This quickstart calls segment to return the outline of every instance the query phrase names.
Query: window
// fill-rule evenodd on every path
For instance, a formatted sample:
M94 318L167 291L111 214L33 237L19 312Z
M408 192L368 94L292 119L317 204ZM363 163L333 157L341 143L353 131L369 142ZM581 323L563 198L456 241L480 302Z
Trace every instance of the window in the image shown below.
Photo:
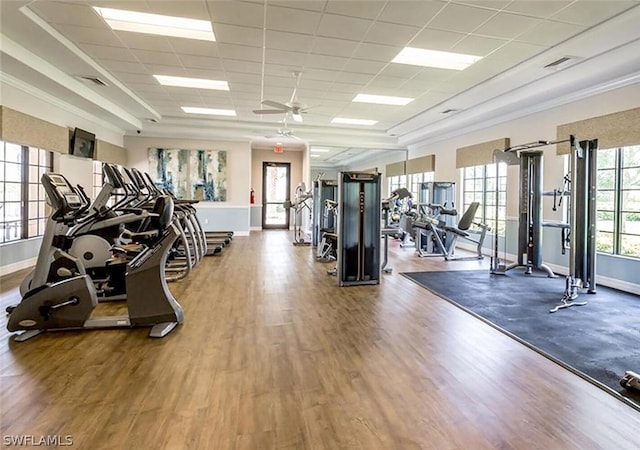
M640 146L630 146L628 147L599 150L597 157L597 195L596 200L597 220L596 248L599 252L636 257L640 257Z
M406 188L411 192L413 201L415 204L417 201L420 188L420 183L425 182L432 181L433 177L433 172L420 173L390 177L389 178L389 196L395 189L402 188Z
M389 189L388 194L391 195L391 193L395 190L399 188L404 188L408 187L406 182L407 176L405 175L400 175L398 176L393 176L388 178Z
M92 199L96 198L103 186L104 182L102 167L103 165L101 161L93 160L93 194Z
M422 172L424 173L419 173L408 175L410 181L409 182L407 188L411 193L413 197L413 202L417 203L419 196L420 189L421 183L433 181L433 172Z
M44 191L40 181L42 174L52 170L53 155L51 151L0 141L0 243L9 242L43 235L48 213Z
M487 224L496 228L499 235L504 235L506 226L506 183L507 175L506 164L500 162L500 175L498 180L497 175L497 167L495 163L491 164L463 168L463 209L465 212L472 202L479 202L479 206L475 216L475 221ZM495 208L498 207L498 221L495 225ZM498 198L496 198L496 183L498 186Z

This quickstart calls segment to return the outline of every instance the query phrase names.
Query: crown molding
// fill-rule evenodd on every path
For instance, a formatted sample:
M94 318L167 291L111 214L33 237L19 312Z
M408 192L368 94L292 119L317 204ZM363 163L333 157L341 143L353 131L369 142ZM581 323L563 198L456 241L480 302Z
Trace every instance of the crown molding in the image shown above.
M57 97L52 95L13 76L0 71L0 80L5 84L11 86L36 98L77 116L85 118L93 122L103 128L119 134L124 134L124 130L116 126L112 123L89 113L82 109L64 101Z

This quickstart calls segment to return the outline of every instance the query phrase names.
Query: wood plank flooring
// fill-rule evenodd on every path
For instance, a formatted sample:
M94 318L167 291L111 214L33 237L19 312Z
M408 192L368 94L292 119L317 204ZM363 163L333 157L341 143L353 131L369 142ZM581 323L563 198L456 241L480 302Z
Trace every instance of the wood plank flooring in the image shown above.
M47 333L23 344L10 341L4 316L0 321L0 435L72 436L74 449L527 449L636 449L640 447L640 414L601 390L402 277L399 271L480 267L480 262L446 262L414 258L412 250L391 245L390 265L395 269L379 286L337 288L335 278L325 275L329 264L317 263L309 247L293 247L288 232L266 231L235 238L231 247L219 257L206 258L185 281L170 286L185 310L185 323L165 339L147 339L147 329ZM16 287L25 272L2 278L2 308L19 300Z

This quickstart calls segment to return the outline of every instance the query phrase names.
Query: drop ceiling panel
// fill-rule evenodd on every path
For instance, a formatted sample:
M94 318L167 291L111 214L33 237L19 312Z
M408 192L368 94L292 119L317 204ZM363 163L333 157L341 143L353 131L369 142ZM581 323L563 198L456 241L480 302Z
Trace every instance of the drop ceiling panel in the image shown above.
M312 54L308 54L306 60L306 66L312 68L321 69L325 69L338 71L342 69L350 60L346 58L332 56Z
M344 39L356 41L360 41L373 22L369 20L330 14L324 14L317 29L317 35L322 36Z
M272 0L268 3L277 6L315 11L321 12L325 9L327 1L323 0L306 0L302 1L298 0Z
M301 67L305 65L307 57L307 53L296 52L292 52L281 50L276 50L266 49L266 56L270 63L275 64L295 66L299 66Z
M267 30L266 37L266 48L292 51L305 53L311 50L314 40L313 36L306 34L284 32L271 30Z
M402 92L406 92L415 95L415 93L421 93L430 92L433 90L443 82L443 78L425 79L421 79L415 78L411 80L406 82L402 87Z
M132 53L137 60L143 63L148 64L159 64L175 66L181 66L181 62L176 55L172 52L161 52L142 50L132 50ZM184 57L187 58L194 58L192 57Z
M105 24L101 18L91 7L87 5L70 3L53 1L37 1L30 4L29 8L41 17L46 19L48 23L75 25L79 26L100 28Z
M101 62L102 65L111 72L123 72L137 74L149 74L148 69L143 65L137 62L131 62L115 60L106 59L102 59Z
M302 65L293 65L271 64L265 64L265 69L264 73L267 75L272 75L279 76L285 78L291 77L294 71L300 71Z
M537 0L517 0L519 1L514 1L505 6L504 10L529 16L541 18L545 19L549 18L565 7L572 3L573 0L564 0L560 1L554 0L547 0L543 1Z
M121 31L115 31L114 33L121 41L125 46L131 49L149 50L154 51L167 52L171 52L173 49L169 43L169 38L161 36L157 36L131 32ZM185 40L178 38L171 38L177 40Z
M352 55L353 58L376 61L389 62L402 50L403 46L393 46L368 43L360 43Z
M271 86L265 85L264 91L265 99L273 100L279 102L283 103L289 101L292 91L293 90L289 87L275 86Z
M143 65L150 74L161 74L179 76L186 76L186 70L180 66L174 66L162 64L154 64L150 63Z
M370 88L382 87L383 88L398 88L402 86L406 81L405 79L399 77L383 76L376 76L368 85L367 87Z
M409 79L422 72L423 68L424 67L404 64L390 63L384 69L380 71L378 75L381 76L397 77L405 79Z
M492 53L489 57L491 59L499 59L516 62L520 62L546 50L546 46L518 42L514 41L509 43Z
M335 77L335 83L351 83L365 85L373 79L375 75L371 74L360 74L349 72L339 72Z
M606 1L582 1L573 3L555 14L552 18L557 20L587 27L595 25L603 21L603 19L611 17L625 10L638 5L638 3L633 1L627 1L610 0Z
M305 34L313 34L317 28L322 16L320 12L302 10L273 6L267 6L267 28L280 31L284 31ZM262 14L259 15L262 19ZM263 25L260 22L260 27Z
M481 8L496 10L500 10L506 7L513 0L451 0L452 3L457 3L463 5L473 6ZM548 0L537 0L542 3ZM514 0L519 1L521 0Z
M386 7L378 19L380 21L417 26L422 27L429 23L436 15L440 10L446 6L446 2L434 1L401 1L395 0L387 3Z
M486 22L475 30L474 34L500 38L511 39L530 30L541 23L542 19L501 12L491 18Z
M480 56L486 56L509 42L509 40L505 39L492 38L473 35L469 35L463 39L451 48L451 51Z
M313 39L313 43L310 50L311 52L316 54L337 56L346 57L350 57L358 46L358 42L325 37L318 36Z
M205 1L147 1L149 12L154 14L174 16L190 18L195 19L206 20L210 19ZM131 9L138 8L137 3L129 2L130 6L126 9Z
M259 95L261 90L260 85L241 83L233 82L235 83L230 83L230 89L234 94L237 92L247 92Z
M207 4L211 14L211 18L214 23L224 23L258 28L262 28L263 22L263 5L259 3L253 3L237 1L213 0L208 0Z
M466 34L448 31L426 28L419 33L407 46L441 51L447 51L454 45L466 37Z
M214 42L198 40L175 39L170 41L170 44L173 50L178 54L217 57L218 56L218 45Z
M371 43L385 44L403 46L413 38L421 29L417 27L381 22L375 22L369 29L365 36L364 41Z
M235 25L217 24L214 29L217 42L251 46L256 47L262 47L263 33L261 28L255 28L243 27Z
M302 76L303 76L305 80L335 81L337 77L337 75L342 72L337 72L333 70L322 69L316 68L305 68Z
M259 93L251 92L243 92L233 89L232 94L234 101L242 101L240 102L249 101L254 102L253 106L256 110L259 107L260 97Z
M218 45L218 49L220 57L245 61L260 62L262 61L262 49L256 47L219 43Z
M213 58L201 56L187 55L183 55L180 57L180 61L185 68L192 68L214 70L222 70L223 68L220 58Z
M150 74L139 74L123 72L111 72L112 75L120 81L124 83L131 89L135 91L142 90L143 87L153 87L158 86L162 91L162 87Z
M449 3L429 24L429 28L458 32L465 33L470 33L489 19L496 14L496 11L480 8L454 4Z
M224 59L224 66L225 70L233 72L240 72L253 74L253 73L257 74L261 73L262 66L260 62L243 61L235 59Z
M216 77L216 79L225 78L228 82L232 83L234 82L256 84L260 84L261 80L261 77L259 73L247 73L233 72L227 71L225 76L221 74L223 77Z
M300 86L305 89L320 90L326 90L330 89L335 86L333 83L328 81L312 80L307 80L303 79L300 83Z
M112 46L121 46L122 42L118 38L109 28L94 28L71 25L56 25L55 28L65 36L77 44L83 43Z
M267 75L264 78L265 85L272 86L285 87L289 87L292 92L295 85L295 80L293 76L287 76L287 77Z
M350 59L345 65L342 69L346 72L351 72L365 74L376 74L385 67L387 63L383 62L379 62L366 60L354 59Z
M132 62L136 62L136 59L133 55L130 50L120 47L107 46L90 44L80 44L78 47L86 53L91 55L97 59L108 59Z
M221 70L217 70L192 68L185 68L182 70L183 76L193 78L211 79L222 80L226 80L227 76L225 72Z
M184 90L180 92L176 92L175 89L179 89L174 87L174 91L170 91L170 95L172 99L181 104L186 104L191 103L198 104L202 103L202 97L197 93L195 93Z
M360 0L352 1L347 0L345 1L328 1L326 8L326 12L329 13L365 19L375 19L383 8L387 2L383 1L364 1Z
M565 40L583 31L585 28L580 26L558 22L548 21L544 21L537 26L517 37L517 40L522 42L541 45L552 46Z

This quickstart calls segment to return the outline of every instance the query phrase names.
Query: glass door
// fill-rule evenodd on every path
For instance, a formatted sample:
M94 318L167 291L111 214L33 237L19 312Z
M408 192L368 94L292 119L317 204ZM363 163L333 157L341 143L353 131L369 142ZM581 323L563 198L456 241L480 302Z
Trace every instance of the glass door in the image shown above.
M263 199L262 229L289 229L289 210L284 207L284 203L290 201L290 163L281 163L263 162Z

